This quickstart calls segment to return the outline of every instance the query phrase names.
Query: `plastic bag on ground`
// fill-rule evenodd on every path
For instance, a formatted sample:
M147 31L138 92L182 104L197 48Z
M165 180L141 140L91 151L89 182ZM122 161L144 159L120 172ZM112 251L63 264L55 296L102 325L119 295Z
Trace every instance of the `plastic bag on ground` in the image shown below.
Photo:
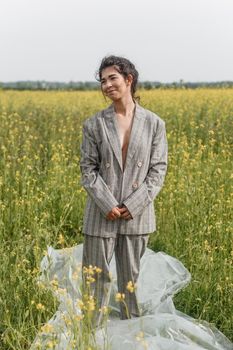
M180 261L162 252L156 253L147 248L141 260L140 274L137 285L138 300L142 313L141 317L124 320L119 320L119 305L115 300L115 295L117 291L115 257L111 262L110 267L112 282L109 306L113 311L104 327L96 330L94 336L96 347L102 350L108 349L113 350L191 350L233 350L233 344L218 330L206 322L201 322L175 309L172 299L174 295L188 284L191 278L190 274ZM49 341L55 350L83 349L74 345L75 331L69 320L73 317L77 319L81 318L82 313L78 305L77 300L81 299L81 276L82 244L69 248L57 250L49 246L47 254L41 261L41 275L40 279L49 289L54 282L57 287L52 289L61 304L55 314L42 329L31 346L31 350L40 349L47 349ZM51 343L55 338L55 343Z

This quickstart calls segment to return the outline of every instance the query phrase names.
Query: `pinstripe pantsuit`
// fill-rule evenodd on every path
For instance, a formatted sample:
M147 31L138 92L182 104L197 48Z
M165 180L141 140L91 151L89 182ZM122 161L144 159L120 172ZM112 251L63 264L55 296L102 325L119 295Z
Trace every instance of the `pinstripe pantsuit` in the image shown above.
M110 291L109 286L110 286L109 265L115 250L118 291L125 294L125 302L127 306L127 311L124 304L120 302L121 318L124 319L128 316L139 316L140 312L135 291L129 292L126 287L128 282L131 281L136 285L138 279L140 267L140 260L145 251L148 241L149 235L118 235L115 237L104 238L96 236L85 235L83 255L83 266L88 266L90 265L99 267L102 271L96 282L92 284L93 292L96 302L97 300L98 309L108 304ZM97 325L101 322L101 312L97 317Z
M80 165L82 176L82 183L88 194L84 216L83 231L85 235L83 263L94 265L103 268L105 274L102 282L101 293L104 293L104 289L108 282L108 265L115 249L117 262L118 284L119 291L125 291L125 285L129 280L136 281L139 271L140 259L145 249L147 240L146 235L156 230L156 225L154 205L154 200L162 188L167 168L167 144L165 122L153 112L145 109L135 102L135 110L125 163L123 168L122 159L122 152L114 108L113 104L85 121L83 127L83 138L81 148L81 156ZM133 218L129 220L122 219L107 220L107 214L116 206L126 206ZM138 309L135 294L129 295L125 292L130 315L138 315ZM124 311L121 316L124 317Z

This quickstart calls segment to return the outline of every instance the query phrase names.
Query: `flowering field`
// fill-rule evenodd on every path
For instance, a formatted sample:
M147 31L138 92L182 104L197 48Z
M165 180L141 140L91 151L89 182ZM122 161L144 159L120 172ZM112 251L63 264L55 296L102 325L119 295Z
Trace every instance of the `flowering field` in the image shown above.
M80 187L79 154L82 125L84 119L108 105L99 92L0 92L0 279L0 337L1 349L28 349L36 334L57 309L57 303L49 292L37 284L39 264L49 245L58 248L72 246L82 241L82 218L86 192ZM232 302L233 297L232 262L233 255L232 238L232 193L230 183L233 177L232 170L233 90L198 89L200 90L167 90L139 91L142 106L153 111L166 121L169 150L169 165L164 187L156 200L157 232L151 235L149 246L156 251L163 251L181 260L191 273L192 279L188 287L177 295L175 299L176 308L193 317L211 322L233 341ZM48 344L48 348L53 348L54 344Z

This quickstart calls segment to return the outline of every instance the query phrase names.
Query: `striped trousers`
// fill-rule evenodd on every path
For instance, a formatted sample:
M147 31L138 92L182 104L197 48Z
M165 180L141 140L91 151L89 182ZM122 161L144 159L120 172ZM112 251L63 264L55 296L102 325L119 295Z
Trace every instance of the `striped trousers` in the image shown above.
M118 292L125 294L125 298L124 303L120 302L121 319L125 319L129 317L136 317L140 316L140 311L138 305L136 292L126 288L129 281L136 285L138 279L140 267L140 260L144 253L147 245L149 236L148 234L140 235L120 235L120 234L115 237L104 237L85 235L83 247L83 259L82 261L83 267L95 266L101 269L101 272L96 279L94 283L91 283L91 286L93 294L97 303L97 310L108 304L110 295L110 285L109 264L115 251ZM97 314L95 324L100 325L103 316L101 312ZM84 286L85 284L85 275L84 277Z

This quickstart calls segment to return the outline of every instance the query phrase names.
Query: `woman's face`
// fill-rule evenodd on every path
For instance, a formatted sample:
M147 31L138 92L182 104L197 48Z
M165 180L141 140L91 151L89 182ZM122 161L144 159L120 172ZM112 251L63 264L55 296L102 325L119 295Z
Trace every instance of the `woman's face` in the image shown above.
M116 101L126 96L131 95L131 88L132 78L130 74L126 80L114 67L113 65L102 70L101 77L101 87L103 94L110 98L112 101Z

